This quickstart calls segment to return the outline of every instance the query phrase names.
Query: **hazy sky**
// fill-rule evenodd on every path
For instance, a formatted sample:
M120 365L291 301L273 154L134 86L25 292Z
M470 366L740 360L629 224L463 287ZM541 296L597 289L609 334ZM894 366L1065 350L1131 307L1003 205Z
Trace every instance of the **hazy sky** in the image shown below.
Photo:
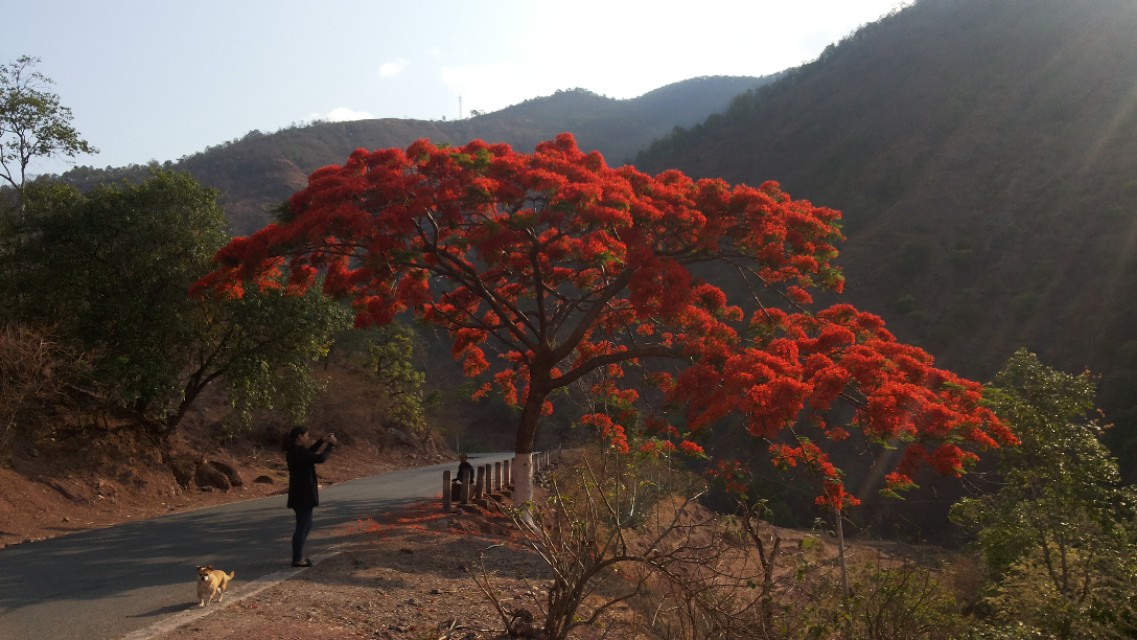
M22 54L42 58L37 70L56 81L52 89L73 112L75 126L102 153L78 158L78 163L100 167L176 159L257 129L268 132L313 119L401 118L434 119L468 117L471 110L493 111L562 89L583 88L614 98L632 98L674 82L705 75L764 75L814 60L825 47L894 9L900 0L690 0L685 2L624 0L544 2L537 0L351 0L0 0L0 63L10 63ZM66 170L66 163L40 162L35 172Z

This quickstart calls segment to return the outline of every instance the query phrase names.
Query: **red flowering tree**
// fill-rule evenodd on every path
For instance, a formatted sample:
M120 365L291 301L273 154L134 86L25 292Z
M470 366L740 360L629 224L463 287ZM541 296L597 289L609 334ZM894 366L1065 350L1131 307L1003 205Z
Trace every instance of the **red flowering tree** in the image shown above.
M662 443L692 452L691 436L731 413L744 415L751 434L767 440L773 455L784 464L806 463L826 477L820 502L841 508L849 499L837 470L814 440L806 440L801 429L813 429L816 442L847 437L851 427L873 440L906 442L906 456L888 480L895 486L909 485L917 467L927 462L943 473L960 474L977 449L1013 441L1013 437L980 403L980 386L934 367L930 355L894 340L877 318L844 305L809 313L812 289L840 290L843 280L835 265L838 212L788 197L775 183L731 186L719 180L693 180L675 170L652 177L629 167L609 168L598 153L582 154L571 135L563 134L527 154L477 141L456 149L420 141L403 150L355 151L343 166L329 166L312 173L307 188L293 195L280 222L232 242L217 255L218 268L198 284L238 296L248 287L306 289L320 282L327 295L351 299L360 324L383 324L405 310L450 332L454 353L470 376L489 375L483 393L495 385L521 413L516 428L518 501L530 498L529 461L541 416L552 411L556 391L587 380L598 407L579 418L626 451L630 429L640 428ZM717 286L693 276L691 266L713 262L729 266L753 286L756 311L748 318ZM682 411L647 411L629 372L661 389L662 406ZM823 420L831 404L843 395L859 407L851 423L831 426Z

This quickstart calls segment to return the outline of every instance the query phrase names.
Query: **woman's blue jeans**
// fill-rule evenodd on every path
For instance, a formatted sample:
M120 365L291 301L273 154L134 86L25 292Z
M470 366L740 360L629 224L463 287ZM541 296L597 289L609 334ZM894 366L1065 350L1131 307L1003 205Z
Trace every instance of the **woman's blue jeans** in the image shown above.
M298 508L294 509L295 513L296 526L292 538L292 562L297 563L304 561L303 551L305 543L312 526L313 518L313 508L308 508L304 509Z

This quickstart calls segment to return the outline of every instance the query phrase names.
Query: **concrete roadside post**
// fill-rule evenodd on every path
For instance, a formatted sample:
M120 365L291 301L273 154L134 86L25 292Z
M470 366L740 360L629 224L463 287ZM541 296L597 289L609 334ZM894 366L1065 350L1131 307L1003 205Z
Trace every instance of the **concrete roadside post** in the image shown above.
M445 513L450 513L452 506L452 498L451 471L447 469L443 473L443 504L442 511Z
M472 491L472 481L471 472L465 469L458 479L461 481L460 504L466 505L470 503Z

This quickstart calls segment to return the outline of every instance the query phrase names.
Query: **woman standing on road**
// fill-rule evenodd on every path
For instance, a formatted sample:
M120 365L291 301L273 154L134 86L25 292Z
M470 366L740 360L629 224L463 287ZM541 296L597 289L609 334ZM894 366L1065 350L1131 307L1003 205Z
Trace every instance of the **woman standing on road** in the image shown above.
M311 561L303 555L304 546L312 525L313 508L319 505L318 482L315 466L325 461L337 442L333 433L312 443L312 437L305 426L297 426L290 431L286 457L289 474L289 486L287 507L295 511L295 528L292 538L292 567L312 567Z

